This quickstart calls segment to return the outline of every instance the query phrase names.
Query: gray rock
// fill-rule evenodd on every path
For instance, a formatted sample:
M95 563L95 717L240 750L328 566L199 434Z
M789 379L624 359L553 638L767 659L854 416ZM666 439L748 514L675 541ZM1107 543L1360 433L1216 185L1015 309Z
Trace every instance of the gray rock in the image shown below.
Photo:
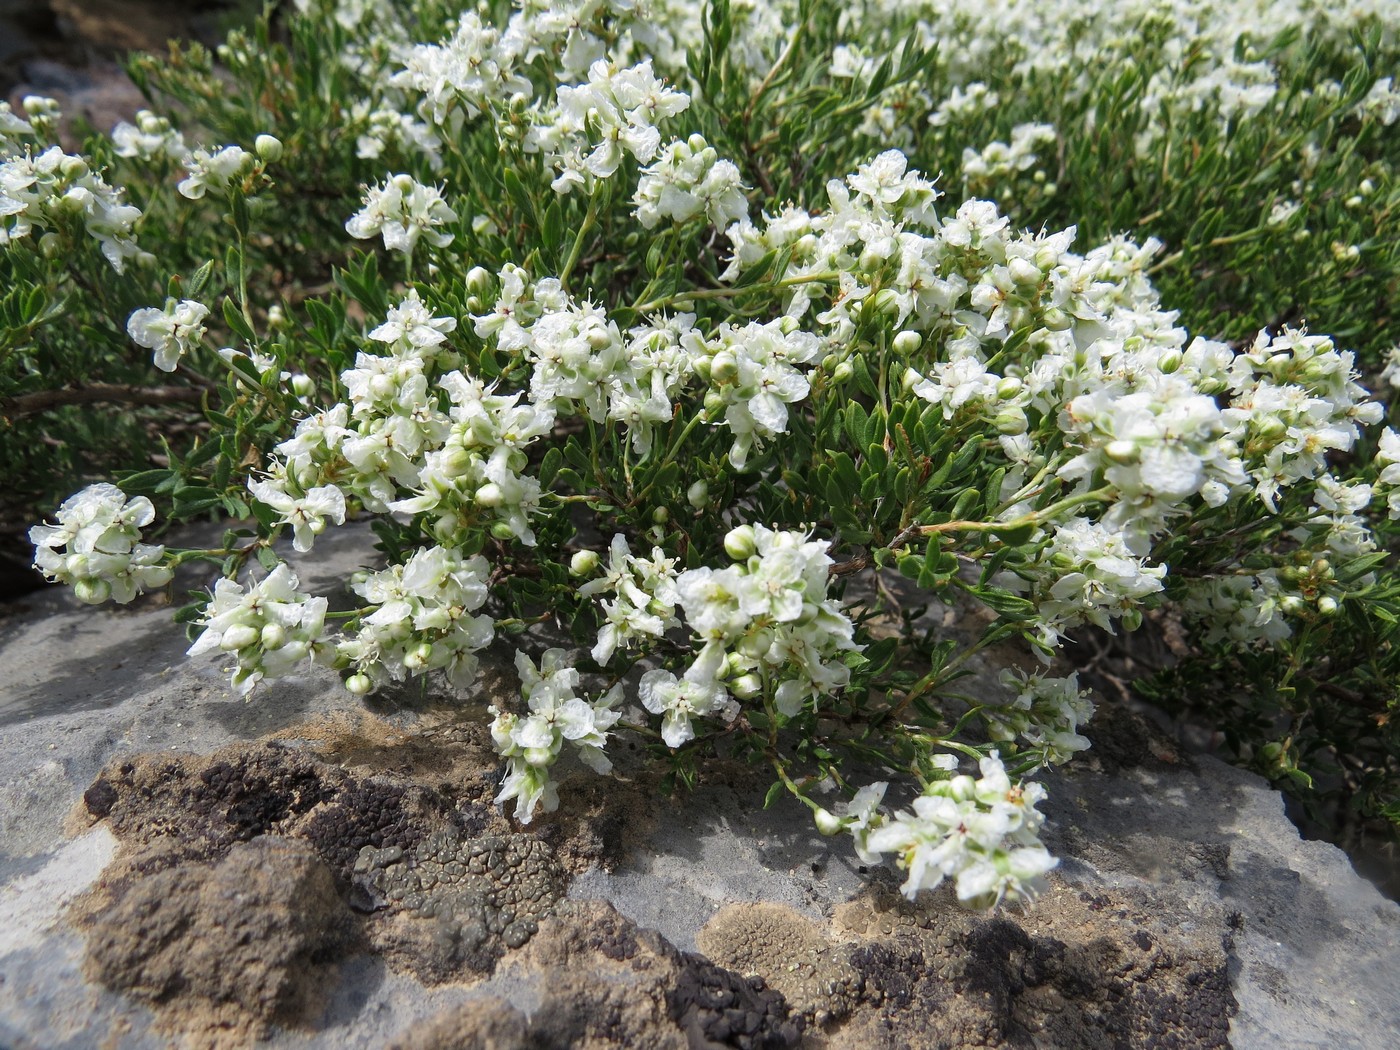
M1353 872L1345 855L1331 845L1301 840L1275 792L1259 779L1207 757L1173 756L1170 747L1143 746L1125 759L1112 717L1105 722L1101 757L1047 778L1048 845L1062 858L1053 893L1023 915L994 920L1015 945L1051 944L1068 920L1036 908L1077 907L1123 937L1174 940L1178 959L1219 951L1237 1009L1230 1021L1229 1042L1241 1050L1331 1047L1365 1050L1393 1045L1400 1023L1400 993L1392 980L1400 957L1400 909ZM162 1017L138 998L108 989L83 967L90 945L64 911L97 881L118 847L106 824L93 826L82 796L113 759L165 751L201 754L278 731L292 738L307 719L362 711L330 673L313 670L242 700L231 691L216 661L190 662L166 607L84 609L56 590L35 596L0 622L0 716L6 744L0 760L0 1045L18 1048L90 1046L100 1033L121 1032L121 1047L167 1046ZM856 933L842 923L842 907L871 879L842 841L817 836L805 811L782 803L763 811L761 790L740 780L707 784L683 802L657 801L654 829L610 871L595 869L574 879L568 893L575 902L604 897L626 919L658 930L681 951L694 951L700 933L726 905L744 901L788 908L828 939L812 948L814 975L832 959L857 1017L872 976L850 977ZM471 987L423 984L371 954L351 954L330 968L313 1016L292 1027L274 1027L263 1045L286 1048L383 1046L454 1008L464 1017L497 995L527 1014L544 1002L538 981L510 962ZM324 538L303 571L306 583L327 590L372 556L363 530L348 529ZM424 718L422 708L383 709L380 720L411 734ZM936 908L919 928L942 937ZM954 945L981 934L962 924ZM995 667L984 666L980 684L987 689Z

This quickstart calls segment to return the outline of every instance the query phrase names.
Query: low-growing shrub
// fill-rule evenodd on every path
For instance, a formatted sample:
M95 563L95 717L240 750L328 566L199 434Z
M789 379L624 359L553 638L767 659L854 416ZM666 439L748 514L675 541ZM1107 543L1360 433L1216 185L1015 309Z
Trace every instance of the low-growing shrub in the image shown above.
M167 586L181 563L211 561L223 575L178 617L191 626L192 654L220 653L241 693L314 662L338 669L352 695L425 674L470 698L482 649L515 637L521 697L489 709L505 772L500 798L524 821L555 806L561 759L608 773L613 738L634 733L687 784L715 751L762 763L828 834L850 833L861 856L893 855L910 895L951 878L969 906L1030 896L1055 861L1040 843L1036 771L1087 748L1088 692L1047 666L1071 634L1139 628L1148 613L1182 620L1199 654L1157 680L1200 685L1241 756L1301 791L1326 787L1370 816L1396 817L1394 520L1400 516L1400 439L1369 392L1398 380L1388 310L1396 288L1395 189L1396 27L1374 11L1300 11L1290 5L982 5L974 15L933 4L485 4L473 10L422 0L408 5L300 2L279 29L268 16L212 54L194 45L131 63L154 108L77 156L52 143L53 114L41 99L0 115L0 326L8 448L38 427L63 449L109 440L79 405L201 406L184 437L134 414L132 441L166 437L157 458L77 493L32 534L39 569L94 604ZM328 527L371 518L385 562L351 577L351 610L304 591L273 541L309 551ZM927 631L878 581L903 574L926 603L986 608L969 641ZM959 691L979 652L1016 641L1047 667L1006 673L1000 697ZM218 550L167 548L150 528L215 513L234 519ZM529 628L548 619L572 631L579 650L538 649ZM21 491L39 496L52 481L24 471ZM884 805L893 777L913 793Z

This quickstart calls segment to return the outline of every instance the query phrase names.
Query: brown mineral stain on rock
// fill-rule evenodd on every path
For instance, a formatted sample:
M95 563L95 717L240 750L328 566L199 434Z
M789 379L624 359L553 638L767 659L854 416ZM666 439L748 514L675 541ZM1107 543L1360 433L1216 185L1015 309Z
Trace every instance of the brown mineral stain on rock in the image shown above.
M352 930L350 919L328 869L307 843L261 836L235 845L217 862L189 862L107 882L83 905L87 938L87 972L92 980L160 1008L165 1025L185 1033L191 1046L240 1048L262 1037L272 1023L287 1025L303 1021L313 1012Z

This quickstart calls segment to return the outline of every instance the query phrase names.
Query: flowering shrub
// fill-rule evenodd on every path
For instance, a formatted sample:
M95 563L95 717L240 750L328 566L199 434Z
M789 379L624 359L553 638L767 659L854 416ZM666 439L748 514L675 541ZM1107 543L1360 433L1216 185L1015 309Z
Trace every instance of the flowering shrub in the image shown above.
M1399 818L1391 730L1400 596L1388 552L1400 517L1400 441L1375 390L1397 385L1376 303L1394 292L1400 256L1380 230L1395 206L1396 92L1375 72L1398 55L1393 28L1359 3L1324 12L1267 3L1140 5L989 3L955 17L938 4L529 4L510 9L299 0L280 38L265 19L211 56L195 46L131 67L156 107L77 157L50 143L48 109L0 113L0 230L10 288L0 318L0 347L15 352L10 406L41 404L45 375L73 381L50 400L200 401L205 428L110 484L88 487L32 532L39 569L91 601L129 602L191 560L217 563L223 578L182 612L197 654L223 653L240 692L315 662L338 670L354 696L426 674L469 700L484 648L514 641L521 697L489 708L504 787L521 822L554 808L570 762L606 776L618 734L643 738L683 784L715 750L761 762L828 834L849 833L862 857L893 856L910 897L949 878L972 907L1032 896L1054 861L1039 841L1037 770L1083 751L1093 705L1074 674L1007 673L1002 696L968 697L956 687L979 651L1011 641L1050 664L1068 638L1169 616L1186 623L1204 659L1177 672L1268 689L1226 727L1269 773L1308 785L1308 748L1362 765L1361 806ZM372 518L385 562L352 577L353 608L334 614L281 560L279 536L306 552L329 527ZM979 634L964 645L919 630L882 586L858 602L850 581L900 573L925 601L986 608ZM87 391L71 318L102 355L179 382L160 398L138 384ZM234 520L218 550L181 550L142 543L158 500L164 524L217 512ZM1366 734L1328 737L1322 697L1345 700ZM536 650L528 627L548 620L572 631L578 650ZM97 173L109 159L135 205Z

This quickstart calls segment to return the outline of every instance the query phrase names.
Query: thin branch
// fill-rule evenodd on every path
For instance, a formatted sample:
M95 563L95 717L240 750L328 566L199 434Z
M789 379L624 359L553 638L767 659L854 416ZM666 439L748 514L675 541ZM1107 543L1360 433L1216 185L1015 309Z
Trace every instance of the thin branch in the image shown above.
M196 388L173 386L151 388L132 385L95 383L86 386L39 391L0 400L0 416L11 421L67 405L109 402L139 405L158 405L178 403L197 403L204 394Z

